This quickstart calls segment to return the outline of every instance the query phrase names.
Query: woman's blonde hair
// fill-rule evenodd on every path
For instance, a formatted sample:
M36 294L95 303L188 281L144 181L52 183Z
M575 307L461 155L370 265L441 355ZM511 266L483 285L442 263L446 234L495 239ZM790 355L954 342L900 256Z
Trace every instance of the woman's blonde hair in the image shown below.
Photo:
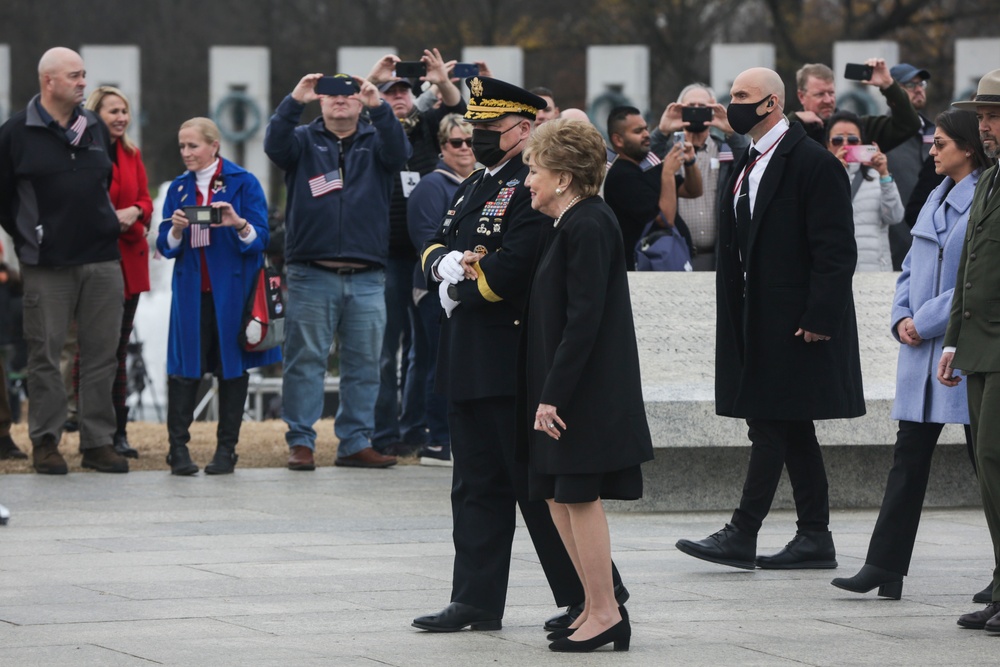
M452 113L444 116L439 123L438 138L439 146L443 147L446 142L450 138L452 129L457 127L461 131L467 136L472 135L472 125L464 120L464 117L460 114Z
M595 127L588 122L577 120L558 119L549 121L534 129L523 152L524 159L546 169L570 174L576 187L582 196L592 196L598 193L606 172L607 156L604 140Z
M191 128L197 130L208 143L219 142L221 152L221 133L216 123L212 120L206 117L195 117L181 123L179 130ZM214 157L219 157L220 153L218 151Z
M130 125L132 115L130 102L126 95L118 88L110 85L105 85L97 88L91 92L86 101L84 107L89 110L94 112L100 115L100 110L105 98L112 95L120 98L124 103L130 117ZM131 141L126 132L120 139L121 144L124 150L130 155L135 153L137 149L134 143Z

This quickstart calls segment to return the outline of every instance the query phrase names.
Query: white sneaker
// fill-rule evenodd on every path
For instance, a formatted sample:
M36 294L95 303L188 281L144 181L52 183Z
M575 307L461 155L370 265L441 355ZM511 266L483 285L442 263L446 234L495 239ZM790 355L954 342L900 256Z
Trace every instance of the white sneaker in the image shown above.
M10 513L8 509L2 505L0 505L0 525L6 525L10 517Z
M420 456L419 463L424 466L453 467L453 463L450 457L450 452L446 452L444 446L424 446L420 451Z

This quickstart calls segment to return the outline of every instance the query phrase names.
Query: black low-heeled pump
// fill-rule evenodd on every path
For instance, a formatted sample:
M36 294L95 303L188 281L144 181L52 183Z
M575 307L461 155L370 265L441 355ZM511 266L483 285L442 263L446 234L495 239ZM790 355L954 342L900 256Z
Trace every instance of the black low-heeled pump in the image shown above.
M629 651L631 631L628 619L623 618L620 622L596 636L588 640L576 641L568 637L553 641L549 646L550 650L557 652L591 652L610 643L614 644L614 651Z
M866 593L876 588L879 596L897 600L901 598L903 582L903 575L886 570L866 563L857 574L849 578L835 578L830 582L833 586L856 593Z
M559 639L565 638L570 636L577 630L574 628L563 628L565 629L556 630L552 632L547 635L547 640L552 641Z

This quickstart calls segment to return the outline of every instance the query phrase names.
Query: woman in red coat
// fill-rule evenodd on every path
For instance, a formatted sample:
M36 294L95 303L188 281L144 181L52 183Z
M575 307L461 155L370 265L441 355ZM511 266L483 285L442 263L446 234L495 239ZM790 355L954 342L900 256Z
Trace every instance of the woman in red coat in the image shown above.
M146 238L152 212L152 203L149 193L146 173L139 150L126 134L131 118L129 101L122 91L112 86L101 86L94 90L87 99L85 107L97 113L109 128L112 144L109 153L114 163L109 195L117 214L121 230L119 245L124 283L124 309L117 352L118 370L112 392L116 414L117 426L113 444L116 451L123 456L137 458L139 453L128 444L126 433L128 410L126 406L127 389L126 356L140 293L149 291L149 248Z

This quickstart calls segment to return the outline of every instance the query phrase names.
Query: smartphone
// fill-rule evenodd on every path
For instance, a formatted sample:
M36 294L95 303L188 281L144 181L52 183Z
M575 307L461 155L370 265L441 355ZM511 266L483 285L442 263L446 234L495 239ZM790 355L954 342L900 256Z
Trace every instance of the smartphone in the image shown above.
M353 78L343 75L338 75L334 76L325 76L318 80L315 87L316 94L330 96L347 96L352 95L358 92L360 88Z
M711 107L693 106L690 107L686 106L682 108L682 120L686 122L697 123L707 123L713 120L714 115L714 111Z
M395 76L402 78L418 78L426 75L426 64L421 61L399 61L395 67Z
M864 81L871 80L873 73L873 67L868 65L852 63L848 63L845 67L844 78L851 80Z
M452 71L451 76L456 78L463 79L473 76L479 75L479 66L474 63L465 63L461 62L456 64Z
M845 151L844 158L846 162L869 163L878 152L878 148L873 145L847 145Z
M684 131L677 131L672 134L672 144L679 145L683 148L685 141L685 135Z
M209 206L189 206L183 208L185 215L188 219L190 224L206 226L221 223L221 211L217 208Z

